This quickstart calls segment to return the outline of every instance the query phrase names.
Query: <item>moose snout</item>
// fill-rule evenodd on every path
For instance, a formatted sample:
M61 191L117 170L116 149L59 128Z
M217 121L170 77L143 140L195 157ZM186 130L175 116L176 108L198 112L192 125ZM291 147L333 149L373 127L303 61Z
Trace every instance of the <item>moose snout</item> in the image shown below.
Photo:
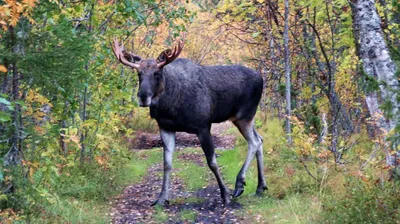
M142 107L146 107L150 106L151 102L152 94L149 92L145 92L139 91L138 96L139 106Z

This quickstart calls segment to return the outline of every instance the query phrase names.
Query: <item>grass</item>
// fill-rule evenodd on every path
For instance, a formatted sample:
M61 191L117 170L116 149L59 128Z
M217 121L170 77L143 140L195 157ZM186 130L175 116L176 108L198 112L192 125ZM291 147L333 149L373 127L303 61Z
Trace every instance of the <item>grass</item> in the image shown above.
M45 206L44 208L46 212L39 216L32 219L30 223L93 223L93 224L97 223L101 224L110 222L110 218L107 214L109 210L109 205L106 203L99 203L96 201L85 201L68 198L60 198L60 200L56 203Z
M266 223L317 223L316 220L318 213L319 203L313 198L305 196L307 195L296 194L288 196L281 200L268 196L263 197L261 198L248 195L249 196L244 196L238 199L238 202L241 203L244 209L239 212L240 216L246 217L250 224L251 223L259 222Z
M148 168L152 165L161 161L162 152L159 148L154 150L140 151L135 152L130 159L122 161L124 163L106 172L99 170L90 170L91 167L84 167L71 172L75 172L70 179L64 178L64 182L58 184L56 189L52 192L42 190L39 192L40 198L35 201L41 201L40 204L32 204L35 208L36 214L26 218L32 223L110 223L110 199L122 192L123 188L130 184L140 181L147 173Z
M183 180L185 187L190 191L194 191L202 188L208 185L208 181L213 177L208 167L204 161L204 166L200 166L192 161L181 159L175 159L173 164L174 170L174 174L178 177ZM178 158L181 153L187 154L191 154L200 155L202 160L206 160L205 159L201 150L202 149L196 149L188 148L176 153L175 158Z
M194 222L197 216L197 213L195 211L189 210L184 210L180 212L179 215L180 220L184 221L185 222Z
M117 177L120 186L124 186L128 184L132 184L140 181L148 172L148 168L156 163L161 162L162 158L162 150L158 148L150 150L142 151L137 151L133 153L133 157L130 163L126 164L124 168L120 169L117 173Z
M154 221L157 223L164 223L169 219L169 215L168 214L164 209L162 206L158 206L158 204L155 208L156 211L154 215L153 216Z
M194 211L185 209L185 210L180 211L176 214L170 214L165 211L163 207L159 206L155 206L155 212L152 217L155 223L164 223L168 221L169 220L173 220L174 222L181 223L193 223L197 217L197 213Z

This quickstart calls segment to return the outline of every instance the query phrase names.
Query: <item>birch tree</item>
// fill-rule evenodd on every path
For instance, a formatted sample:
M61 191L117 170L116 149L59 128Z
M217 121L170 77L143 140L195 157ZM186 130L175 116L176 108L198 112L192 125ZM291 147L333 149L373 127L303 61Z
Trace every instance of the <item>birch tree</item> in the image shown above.
M399 111L400 105L397 99L397 92L399 88L399 83L395 75L396 67L389 54L389 50L385 42L383 32L381 26L381 20L378 14L373 0L353 0L351 3L353 15L353 25L358 54L362 62L362 68L365 74L374 80L378 80L380 93L377 92L370 92L366 94L366 101L370 115L376 118L378 127L386 131L390 131L395 128L399 121ZM395 165L395 159L387 153L387 165ZM383 118L381 108L383 104L388 105L386 108L387 116ZM380 94L383 102L378 99Z

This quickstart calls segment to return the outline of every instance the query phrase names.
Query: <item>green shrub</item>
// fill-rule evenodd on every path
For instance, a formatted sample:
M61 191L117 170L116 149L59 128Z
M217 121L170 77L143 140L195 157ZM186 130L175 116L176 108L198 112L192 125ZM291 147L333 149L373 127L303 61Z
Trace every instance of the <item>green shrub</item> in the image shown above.
M323 203L324 205L324 210L321 218L324 223L396 223L400 218L399 202L400 198L400 192L395 189L395 183L391 182L384 184L384 186L366 181L365 182L355 177L350 177L347 181L345 194L341 195L330 194L326 196Z
M38 167L30 177L21 176L21 169L11 170L7 175L12 177L15 191L13 194L8 194L0 204L2 209L11 208L17 212L18 218L22 221L37 223L41 222L46 223L110 223L110 218L105 211L109 210L109 199L116 194L120 194L123 188L127 185L141 180L141 177L145 175L149 166L154 164L155 160L162 158L161 151L157 149L144 152L137 152L133 153L122 147L118 153L113 154L107 162L107 166L102 165L95 161L82 164L77 163L70 166L65 166L60 170L54 169L52 164L48 164ZM0 216L0 222L5 221ZM52 161L56 164L61 161Z
M157 133L158 131L158 126L155 120L150 118L149 112L147 108L133 108L133 116L127 119L126 126L131 129L135 131L141 131L146 132Z

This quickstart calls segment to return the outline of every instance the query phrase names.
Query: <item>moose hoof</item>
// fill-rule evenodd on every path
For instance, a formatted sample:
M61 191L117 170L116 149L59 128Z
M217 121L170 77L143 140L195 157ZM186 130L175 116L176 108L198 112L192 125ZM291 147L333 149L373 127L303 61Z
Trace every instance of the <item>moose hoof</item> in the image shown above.
M163 200L159 199L155 201L150 205L153 206L159 205L162 206L168 206L169 205L169 201L167 200Z
M256 196L262 196L262 194L264 191L268 191L268 190L267 186L261 186L263 187L258 187L256 191Z
M238 188L234 190L233 194L233 198L237 198L238 197L244 192L244 188Z
M230 204L230 200L229 197L225 197L225 199L224 197L222 201L224 206L228 206Z
M235 198L236 198L240 196L244 191L244 186L246 186L246 182L244 180L240 181L239 178L236 182L235 190L234 191L232 195L234 199Z

